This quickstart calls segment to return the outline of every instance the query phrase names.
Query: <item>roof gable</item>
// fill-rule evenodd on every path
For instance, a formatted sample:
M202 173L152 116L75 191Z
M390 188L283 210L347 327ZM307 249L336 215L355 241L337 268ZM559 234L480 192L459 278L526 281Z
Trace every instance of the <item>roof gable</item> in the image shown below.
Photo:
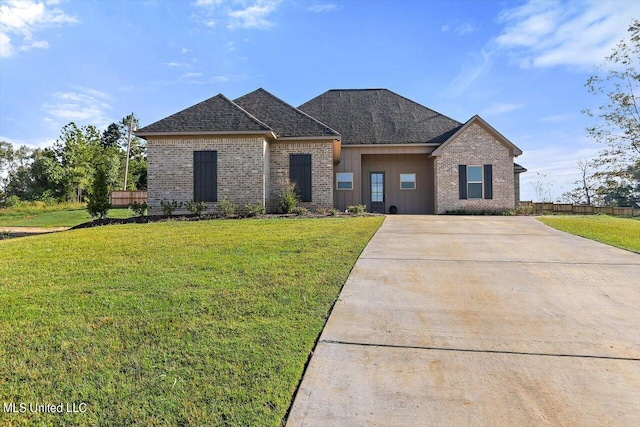
M342 145L374 144L443 143L463 125L459 122L386 89L349 89L347 90L330 90L300 106L299 109L316 118L342 134Z
M507 147L514 157L518 156L522 154L521 150L478 115L475 115L470 119L432 153L433 156L439 156L444 148L452 141L454 140L462 133L473 124L477 123L496 139L506 147Z
M233 102L264 122L272 129L273 129L278 137L330 137L339 138L340 134L324 124L300 110L290 105L263 89L261 88L236 99Z
M273 131L270 127L221 94L215 96L149 125L135 132L139 136L144 136L155 133L173 133L180 134L218 132L252 132L263 133Z

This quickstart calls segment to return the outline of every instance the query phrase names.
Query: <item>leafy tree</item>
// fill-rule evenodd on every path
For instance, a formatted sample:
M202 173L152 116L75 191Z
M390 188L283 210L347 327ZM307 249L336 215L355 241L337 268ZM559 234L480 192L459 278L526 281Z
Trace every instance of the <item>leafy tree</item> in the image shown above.
M53 198L57 200L64 200L67 193L65 186L65 171L60 163L57 161L55 153L49 148L35 150L33 154L33 162L31 166L32 185L29 196L33 199Z
M590 117L596 117L600 119L598 123L593 126L587 128L587 134L596 141L606 146L597 160L597 164L602 167L601 173L606 179L629 178L628 167L640 159L640 107L638 97L640 93L640 20L634 19L628 29L629 37L620 41L611 54L599 68L600 73L589 78L586 84L589 92L595 95L602 95L606 96L606 101L595 113L589 109L582 111Z
M13 145L5 141L0 141L0 183L2 187L1 189L4 193L8 182L8 178L10 173L10 166L13 162Z
M597 194L602 195L605 204L609 206L629 207L640 208L640 161L637 161L635 164L628 167L626 172L630 178L612 179L606 180L604 184L597 190Z
M101 141L100 143L103 148L119 148L123 137L123 125L116 123L111 123L103 133L101 137Z
M3 142L0 148L0 153L2 168L0 171L0 176L4 176L3 181L4 193L8 196L13 195L23 199L25 198L30 186L30 166L33 150L23 145L16 149L9 143Z

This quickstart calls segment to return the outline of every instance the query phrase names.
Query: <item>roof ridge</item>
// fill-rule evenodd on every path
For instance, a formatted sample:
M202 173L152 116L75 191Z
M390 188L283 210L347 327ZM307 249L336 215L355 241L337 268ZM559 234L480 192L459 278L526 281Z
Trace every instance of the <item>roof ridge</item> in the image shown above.
M240 97L236 98L236 100L252 94L257 92L261 92L265 94L270 97L277 102L293 110L297 113L305 117L310 119L324 128L329 131L336 134L337 136L341 136L339 132L336 131L327 125L296 107L290 104L261 87Z
M327 92L338 91L374 91L387 90L389 89L381 88L353 88L351 89L331 89L327 90Z
M300 114L307 117L327 129L339 135L340 133L320 121L296 107L290 104L278 97L272 94L263 88L256 89L261 90L271 96L284 105L293 109Z
M220 93L215 97L220 97L224 100L231 104L234 107L241 111L240 112L244 114L250 119L262 126L264 126L275 133L275 130L270 127L270 126L260 120L249 112L233 101L228 98L224 95L224 94Z

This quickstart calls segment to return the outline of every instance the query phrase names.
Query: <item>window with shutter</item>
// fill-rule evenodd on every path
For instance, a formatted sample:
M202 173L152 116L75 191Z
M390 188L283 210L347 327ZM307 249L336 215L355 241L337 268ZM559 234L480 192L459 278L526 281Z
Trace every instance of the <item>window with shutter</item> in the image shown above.
M312 158L311 154L290 154L290 182L294 184L299 196L301 202L312 202L312 178L311 167Z
M483 199L483 166L467 166L467 197L470 199Z
M194 151L194 161L193 165L194 175L194 200L205 202L217 202L217 151Z

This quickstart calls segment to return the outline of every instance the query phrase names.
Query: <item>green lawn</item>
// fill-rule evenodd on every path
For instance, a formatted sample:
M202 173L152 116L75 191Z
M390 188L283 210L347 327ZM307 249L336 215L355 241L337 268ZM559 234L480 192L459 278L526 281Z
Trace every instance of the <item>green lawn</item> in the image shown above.
M588 216L576 216L568 215L566 216L543 216L537 218L542 222L554 228L573 234L625 249L635 252L640 253L640 221L634 219L613 217L604 215Z
M1 414L0 418L17 424L62 425L279 425L286 412L310 352L324 324L329 311L359 254L383 221L383 217L356 217L352 218L180 221L146 224L115 225L0 241L0 402L87 403L85 414Z
M0 226L31 227L70 227L93 220L86 210L81 204L80 207L76 206L72 209L46 211L30 210L14 211L10 209L4 210L0 210ZM133 212L126 208L114 208L109 210L108 215L109 218L128 218L133 216Z

